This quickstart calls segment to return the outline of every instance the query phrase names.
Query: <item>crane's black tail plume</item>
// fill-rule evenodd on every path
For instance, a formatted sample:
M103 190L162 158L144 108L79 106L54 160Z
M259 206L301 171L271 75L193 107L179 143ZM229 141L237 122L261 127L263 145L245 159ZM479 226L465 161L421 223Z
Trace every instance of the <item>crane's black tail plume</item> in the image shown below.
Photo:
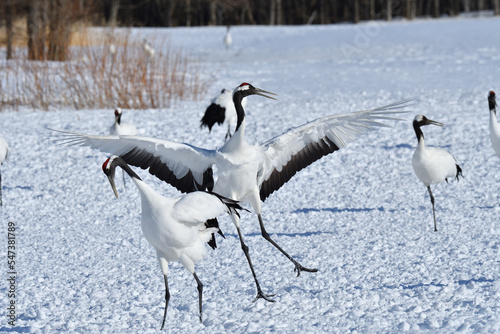
M215 218L214 218L206 221L205 224L206 228L209 228L214 227L218 229L218 232L224 239L225 237L219 226L218 220ZM211 239L207 242L210 247L215 250L215 248L217 248L215 236L213 233Z

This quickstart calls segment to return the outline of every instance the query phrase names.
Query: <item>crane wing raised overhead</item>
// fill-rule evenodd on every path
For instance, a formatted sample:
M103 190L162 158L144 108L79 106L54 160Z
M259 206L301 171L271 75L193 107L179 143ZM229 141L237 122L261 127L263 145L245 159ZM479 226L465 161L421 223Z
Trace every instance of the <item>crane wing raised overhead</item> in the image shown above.
M67 144L86 146L114 155L120 156L127 164L146 169L153 175L170 184L182 192L191 192L196 190L211 189L213 185L213 177L212 168L216 151L198 148L187 144L139 136L109 136L89 135L51 129L64 135L55 141Z
M258 176L258 182L260 189L260 197L262 201L288 181L299 171L321 158L342 148L362 134L374 130L378 127L390 127L379 121L386 120L401 120L392 115L409 112L400 110L408 106L411 99L407 99L395 103L373 109L345 114L326 116L297 127L292 128L280 135L269 140L261 145L265 153L265 161L263 167Z

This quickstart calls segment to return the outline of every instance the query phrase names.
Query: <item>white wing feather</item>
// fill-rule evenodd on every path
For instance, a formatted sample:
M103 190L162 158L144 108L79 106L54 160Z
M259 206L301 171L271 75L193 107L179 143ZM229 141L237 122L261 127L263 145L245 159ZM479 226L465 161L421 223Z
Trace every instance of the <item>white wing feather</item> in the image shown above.
M60 130L49 129L63 134L62 138L57 139L58 142L74 145L87 146L93 149L97 149L103 152L119 156L129 153L134 150L144 151L159 159L163 163L171 170L178 179L183 178L190 170L197 182L201 184L203 179L203 173L214 164L216 151L203 149L187 144L153 138L137 136L111 136L89 135L69 132Z
M208 220L219 216L228 212L228 209L217 196L204 192L194 192L183 195L174 205L174 215L177 220L185 223L197 225L199 224L203 224Z
M260 199L264 199L298 171L321 157L345 146L364 133L374 130L378 127L390 127L379 121L384 120L401 120L392 115L409 112L395 109L406 108L411 100L408 99L385 106L368 110L345 114L326 116L297 127L291 128L281 135L275 137L260 145L264 151L265 159L263 167L258 176L259 187L270 178L273 173L280 173L292 160L294 156L303 153L311 161L305 162L305 166L299 167L292 166L288 177L275 182L274 189L265 189ZM329 146L329 150L322 152L322 146ZM336 148L331 145L336 144Z

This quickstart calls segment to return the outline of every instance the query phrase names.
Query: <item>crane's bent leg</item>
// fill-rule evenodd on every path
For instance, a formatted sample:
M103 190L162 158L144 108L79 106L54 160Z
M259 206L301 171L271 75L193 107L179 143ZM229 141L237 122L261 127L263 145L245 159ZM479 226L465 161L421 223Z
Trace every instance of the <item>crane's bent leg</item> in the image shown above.
M315 268L311 269L303 267L302 265L295 260L286 252L273 240L272 239L267 232L264 226L262 217L259 213L258 216L261 232L263 237L275 247L284 255L295 265L295 269L293 270L297 272L297 277L300 276L301 271L312 272L316 272L319 270Z
M167 275L164 275L165 289L165 303L164 314L162 323L161 330L163 330L166 318L167 313L167 309L170 297L169 289L168 288L168 284Z
M275 294L264 294L262 291L254 270L253 266L249 253L248 248L245 243L244 243L242 234L239 225L239 218L235 214L231 214L231 217L237 229L238 235L240 240L241 246L246 258L249 265L256 285L257 291L257 295L255 299L253 301L255 302L257 299L262 298L270 302L274 302L276 301L270 298L275 296Z
M435 212L435 200L432 193L430 186L427 187L429 193L432 205L433 212L434 224L434 231L437 232L437 228Z
M193 275L195 279L197 282L197 288L199 296L199 317L201 323L202 321L202 297L203 285L197 276L196 273L193 273Z
M1 180L2 182L1 176L1 172L0 175L0 206L3 206L2 199L2 191Z

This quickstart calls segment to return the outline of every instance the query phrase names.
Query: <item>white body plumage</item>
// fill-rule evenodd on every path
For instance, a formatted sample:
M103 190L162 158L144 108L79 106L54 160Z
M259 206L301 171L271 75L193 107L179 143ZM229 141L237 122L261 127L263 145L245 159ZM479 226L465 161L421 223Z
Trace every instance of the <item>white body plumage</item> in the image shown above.
M135 125L131 123L122 122L121 119L122 115L122 111L121 108L116 108L114 112L115 117L115 121L113 125L110 127L110 132L109 130L110 135L115 135L119 136L124 135L128 135L132 136L137 135L138 131Z
M440 183L447 179L455 177L457 171L456 167L457 163L453 156L443 149L435 147L429 147L425 145L425 140L422 138L419 142L417 148L414 153L412 160L414 171L417 176L422 183L427 186Z
M10 152L9 146L4 138L0 136L0 165L3 164L4 161L7 160Z

